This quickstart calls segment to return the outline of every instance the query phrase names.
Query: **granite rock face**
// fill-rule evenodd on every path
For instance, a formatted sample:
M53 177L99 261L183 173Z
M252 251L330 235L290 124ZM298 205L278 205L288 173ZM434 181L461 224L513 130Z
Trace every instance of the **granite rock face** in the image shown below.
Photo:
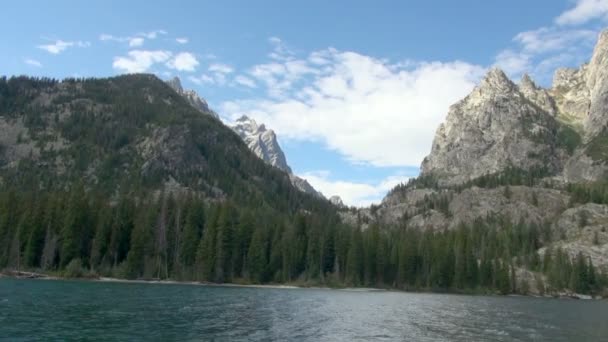
M292 170L288 165L284 153L278 143L276 135L274 131L266 128L264 124L258 125L256 121L246 116L241 116L234 124L230 126L243 140L256 155L269 164L291 174Z
M523 82L524 93L500 69L492 69L470 95L451 107L444 124L440 125L435 137L430 155L424 159L421 169L422 176L432 174L438 177L442 184L458 184L488 174L500 172L510 167L528 170L536 168L547 168L553 171L561 170L562 152L557 150L557 131L558 123L553 116L525 96L524 91L533 95L535 100L547 107L552 107L552 103L547 93L538 88L528 79Z
M241 116L230 128L238 134L252 151L261 159L267 163L288 173L292 184L301 191L312 194L316 196L323 197L321 193L315 190L306 180L299 177L294 174L288 164L285 155L278 142L275 132L271 129L267 129L264 124L259 124L254 120L246 116Z
M584 127L586 140L589 140L605 130L608 123L608 30L601 33L597 44L594 50L593 55L586 71L586 83L590 98L590 103L589 112Z
M538 87L528 75L524 75L519 85L515 85L503 72L493 68L475 89L465 98L451 107L447 115L445 123L441 124L435 136L431 152L422 163L421 175L435 175L443 185L460 184L487 174L499 173L509 168L528 170L542 168L564 182L596 181L608 172L607 159L602 152L608 132L608 30L600 34L590 62L577 69L567 68L559 69L555 72L552 88L548 89Z

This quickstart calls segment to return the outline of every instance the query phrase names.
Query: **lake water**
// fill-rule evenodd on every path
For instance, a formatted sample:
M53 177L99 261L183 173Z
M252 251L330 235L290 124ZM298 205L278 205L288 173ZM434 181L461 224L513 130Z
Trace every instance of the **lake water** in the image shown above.
M99 340L148 341L363 341L371 340L386 341L608 341L608 302L511 297L496 297L311 289L289 289L218 287L180 285L4 279L0 280L0 340L13 341Z

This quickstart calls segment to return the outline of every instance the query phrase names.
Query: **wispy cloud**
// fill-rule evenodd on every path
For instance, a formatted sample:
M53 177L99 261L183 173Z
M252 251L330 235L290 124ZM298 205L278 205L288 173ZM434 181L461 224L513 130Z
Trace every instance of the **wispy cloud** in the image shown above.
M234 68L229 65L220 63L214 63L209 66L208 69L211 72L224 74L228 74L234 72Z
M268 55L271 59L279 61L287 61L295 58L295 52L286 45L279 37L274 36L269 38L268 37L268 41L272 46L272 50Z
M252 79L248 77L241 75L239 75L235 77L234 82L239 85L250 88L255 88L257 87L255 81Z
M143 46L146 39L151 40L156 39L160 34L165 35L168 33L164 30L154 30L156 31L142 32L138 33L134 35L128 36L117 36L109 34L104 33L99 36L99 41L110 41L122 43L128 43L129 47L139 47Z
M24 60L24 63L31 66L39 68L43 66L38 60L28 58Z
M59 54L67 49L71 47L87 47L91 46L91 43L87 41L65 41L60 39L52 42L53 43L38 45L37 48L44 50L52 54Z
M608 0L578 0L573 8L563 13L556 18L555 21L558 25L573 25L582 24L594 19L598 19L598 18L606 20L608 19Z
M597 29L582 28L575 26L597 18L606 18L608 14L608 0L578 0L573 7L555 18L556 25L547 26L536 29L518 33L513 39L513 45L498 53L495 59L495 65L501 67L512 77L516 78L525 72L533 75L544 84L549 82L555 69L559 66L573 66L578 65L588 59L598 34Z
M176 42L180 44L187 44L189 41L189 39L185 37L179 37L181 38L176 38Z
M329 171L318 171L308 172L298 175L305 179L316 189L322 192L325 196L329 197L335 195L339 195L345 204L351 206L363 207L375 203L379 203L386 193L400 183L406 183L410 177L400 174L392 175L383 179L378 182L354 182L334 179Z
M170 51L162 50L133 50L128 52L127 56L114 57L113 68L121 72L134 73L144 72L150 69L154 64L167 62L173 55Z
M166 64L168 68L173 69L180 71L186 71L191 72L195 71L199 63L195 55L189 52L181 52L176 55L170 60Z
M187 78L194 83L199 85L206 84L214 84L216 83L213 77L210 76L206 74L203 74L197 77L195 76L191 76Z

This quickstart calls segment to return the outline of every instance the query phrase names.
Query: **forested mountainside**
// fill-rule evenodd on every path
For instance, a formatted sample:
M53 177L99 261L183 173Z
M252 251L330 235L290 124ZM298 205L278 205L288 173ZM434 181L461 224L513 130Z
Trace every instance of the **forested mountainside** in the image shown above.
M150 75L131 75L104 79L56 80L18 77L0 79L0 268L40 270L71 276L109 276L140 279L168 279L218 282L291 283L338 286L369 286L414 290L538 294L581 293L606 296L608 268L608 188L604 172L602 133L596 101L603 101L602 92L594 91L606 80L597 76L598 67L590 65L573 72L558 71L560 100L557 90L544 90L526 78L517 86L499 70L492 70L470 96L452 107L422 167L422 176L392 190L380 205L364 209L345 209L295 189L287 173L258 159L237 134L158 78ZM579 96L567 95L573 90L590 96L588 106L578 106ZM604 33L591 61L602 61ZM562 82L564 73L594 82ZM577 109L576 115L563 108Z
M87 267L115 272L136 251L135 243L140 240L145 253L137 257L137 267L131 265L128 274L133 277L152 276L145 261L148 256L162 254L162 265L169 265L169 257L181 250L183 242L199 247L205 221L192 207L211 212L224 205L235 210L229 216L234 220L249 211L257 219L283 227L294 226L298 216L314 222L320 228L330 224L337 226L337 216L329 202L304 193L293 187L288 174L269 166L253 154L234 132L212 116L203 114L161 80L151 75L130 75L104 79L67 79L63 81L17 77L0 79L0 185L2 189L2 225L0 229L0 267L19 266L62 268L76 258ZM163 214L162 208L177 216L178 231L172 231L166 215L154 227L139 228L138 220L144 208L155 208ZM193 261L178 261L179 266L190 267ZM180 236L179 245L169 244L176 236ZM107 242L109 249L92 250ZM168 266L163 276L174 275ZM226 237L229 233L218 231L216 235ZM195 230L185 236L185 228ZM103 215L109 215L109 221L102 221ZM265 222L265 230L272 225Z

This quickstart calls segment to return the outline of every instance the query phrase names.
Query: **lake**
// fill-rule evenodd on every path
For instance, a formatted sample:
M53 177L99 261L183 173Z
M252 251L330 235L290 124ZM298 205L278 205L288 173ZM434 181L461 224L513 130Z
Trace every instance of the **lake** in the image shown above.
M86 281L29 280L0 278L0 340L13 341L54 340L202 341L435 341L608 341L608 302L516 297L472 296L373 291L225 287L186 285L94 282Z

